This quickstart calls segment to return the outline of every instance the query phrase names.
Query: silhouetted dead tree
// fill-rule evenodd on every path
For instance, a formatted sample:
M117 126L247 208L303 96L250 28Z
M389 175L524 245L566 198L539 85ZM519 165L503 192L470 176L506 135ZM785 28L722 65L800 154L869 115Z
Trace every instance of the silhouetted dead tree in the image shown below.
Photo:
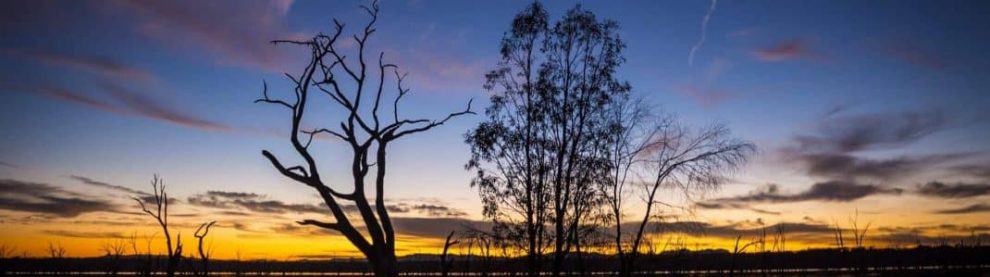
M17 248L14 246L6 244L0 244L0 259L4 259L13 257L15 252L17 252Z
M104 252L104 256L107 260L108 264L106 269L109 275L117 275L121 259L124 255L127 247L126 243L122 240L116 240L112 241L106 242L101 246L101 251Z
M740 167L755 150L754 144L730 136L729 129L722 125L715 125L693 132L677 123L673 115L660 118L655 124L656 133L652 140L641 154L645 160L645 170L652 179L645 188L645 211L630 245L628 256L621 267L625 275L635 270L635 263L644 235L645 229L651 217L655 205L660 204L658 197L661 188L678 189L687 194L714 189L721 185L725 173Z
M242 260L242 251L239 247L235 252L235 261L239 264ZM235 267L234 272L234 276L241 276L241 267Z
M66 249L58 242L52 243L54 242L49 242L48 244L48 248L47 248L49 255L50 258L55 259L61 259L65 257L66 253Z
M146 203L146 200L138 197L132 197L140 206L141 210L156 220L157 224L161 227L165 240L167 254L166 275L170 277L174 276L176 270L182 255L183 246L181 240L181 233L176 236L174 245L172 242L172 238L170 234L168 219L168 211L169 199L165 187L164 181L157 174L153 176L151 183L153 190L153 203ZM153 205L150 210L147 204Z
M209 260L212 253L212 246L204 250L204 242L206 237L209 233L210 229L217 221L212 221L210 222L201 224L194 233L194 237L196 237L198 242L197 246L202 268L200 269L202 270L201 274L204 276L208 276L210 271L209 270Z
M624 220L624 200L631 195L626 189L628 184L636 181L637 166L641 166L645 162L643 153L651 143L659 130L654 126L648 124L647 120L651 115L651 111L638 99L623 97L613 102L608 112L612 122L608 148L609 165L610 173L600 185L600 191L605 200L604 208L608 217L606 222L613 225L612 241L616 257L619 261L620 265L624 264L628 254L624 246L627 242L627 237L622 229ZM649 248L653 245L648 243Z
M783 224L777 224L775 228L776 235L775 233L774 243L776 251L781 252L786 252L786 231Z
M469 101L466 110L450 114L439 120L402 118L399 113L400 100L410 92L403 84L405 74L399 74L397 65L384 62L384 53L379 53L377 65L367 65L365 55L368 40L374 32L379 13L378 3L361 7L371 18L358 35L353 36L357 58L349 60L340 51L344 24L334 19L335 29L331 35L319 34L308 40L274 40L274 45L287 44L306 47L311 58L299 75L285 74L294 86L292 90L293 101L270 98L265 84L262 98L255 102L273 104L291 111L291 128L289 139L296 154L304 161L304 165L286 165L267 149L261 152L282 175L317 190L336 222L328 222L310 219L297 222L303 225L312 225L340 233L367 258L375 274L379 276L394 276L398 274L395 253L395 233L385 202L385 180L387 164L387 147L398 139L443 125L452 118L472 113ZM341 140L352 150L350 169L352 191L345 191L329 186L321 176L317 162L309 148L315 136L322 134ZM307 109L321 95L333 105L344 109L345 116L339 122L339 128L316 128L305 131L303 124ZM342 207L341 201L353 202L367 237L355 225ZM385 84L388 71L394 72L397 86L395 97L391 101L385 99ZM374 203L369 203L366 185L369 176L372 181ZM391 114L382 112L391 103ZM376 72L368 74L369 68Z
M50 267L52 269L52 273L57 275L63 273L64 268L62 265L63 260L65 257L67 252L60 242L49 242L47 250L49 255L49 262L52 263Z
M0 276L5 276L8 272L8 268L10 265L9 259L12 259L14 257L14 253L17 252L17 248L14 246L6 244L0 244Z
M734 276L735 273L736 259L738 255L744 253L750 247L760 242L757 240L752 240L745 244L740 247L740 241L743 236L737 236L733 250L731 259L730 264L729 272L730 276Z
M612 239L621 274L628 275L634 271L635 260L645 239L644 233L651 218L663 218L654 214L653 207L664 203L658 201L660 189L679 189L686 195L719 187L723 174L736 168L746 161L747 156L756 149L752 144L729 136L729 130L723 126L716 125L693 132L679 124L674 116L669 114L657 114L638 99L626 96L611 101L606 111L610 124L608 144L609 172L599 187L605 201L604 209L613 228ZM623 207L626 197L635 197L645 199L645 210L637 228L631 235L622 229L625 220ZM627 184L632 182L646 183L644 195L632 195L625 190ZM652 180L643 181L637 177L630 181L630 177L649 176ZM648 241L646 246L653 246Z
M153 257L152 259L151 246L151 241L154 235L150 236L146 241L146 251L142 256L142 253L138 246L138 237L136 232L127 237L127 243L131 246L132 252L134 256L141 259L140 265L137 269L135 273L141 276L149 276L151 272Z
M844 239L843 235L843 231L840 226L838 222L835 222L835 227L832 231L834 236L834 241L836 248L840 249L844 249L845 247Z
M493 247L497 247L499 240L491 233L472 228L466 228L464 237L469 241L469 247L468 252L469 258L472 257L471 246L477 246L480 257L480 264L481 264L475 272L480 272L482 276L488 276L492 268L494 261L494 256L492 250Z
M451 231L446 238L440 260L441 268L441 276L448 276L452 263L449 259L448 252L450 247L459 243L459 240L453 240L454 234L455 236L455 231Z
M859 227L859 213L857 209L854 215L849 220L852 226L852 230L854 240L854 244L856 248L863 248L864 244L865 237L868 231L871 226L872 222L868 222L861 230Z

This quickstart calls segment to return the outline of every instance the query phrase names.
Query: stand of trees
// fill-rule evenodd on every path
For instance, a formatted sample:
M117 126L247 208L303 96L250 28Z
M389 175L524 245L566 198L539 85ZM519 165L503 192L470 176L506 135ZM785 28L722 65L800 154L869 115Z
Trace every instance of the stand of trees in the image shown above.
M537 1L516 16L501 42L499 63L486 76L485 88L493 93L486 120L465 135L473 154L465 167L476 173L471 185L478 189L484 205L484 215L494 222L499 237L508 239L525 256L531 276L547 269L556 276L565 271L564 265L572 254L582 260L582 247L602 235L602 226L615 226L610 232L623 275L631 272L644 241L645 228L656 213L655 208L667 191L695 192L717 188L726 173L740 166L755 149L754 144L732 137L726 127L718 125L697 129L684 127L672 116L657 113L631 95L631 86L615 74L625 60L622 54L625 46L618 34L618 23L601 19L578 6L568 11L560 20L551 21L546 10ZM632 233L621 230L625 222L624 200L644 199L642 216ZM625 188L632 183L645 185L640 193L629 193Z

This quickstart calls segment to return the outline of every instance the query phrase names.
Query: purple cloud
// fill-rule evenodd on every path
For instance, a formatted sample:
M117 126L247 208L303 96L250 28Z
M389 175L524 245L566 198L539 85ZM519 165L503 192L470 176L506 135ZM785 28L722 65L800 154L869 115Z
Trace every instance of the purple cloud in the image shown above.
M299 36L288 31L286 21L286 16L293 0L276 0L274 1L213 1L206 3L195 1L117 1L111 6L126 14L133 15L137 21L136 32L173 47L204 50L220 64L263 68L267 70L280 71L288 58L268 42L274 39L299 38Z
M819 57L820 55L813 51L806 40L802 39L791 39L789 40L781 41L771 46L754 50L750 54L757 59L766 62L777 62L800 59L814 59Z
M677 91L692 98L704 107L706 108L710 108L729 99L730 95L726 91L712 88L704 88L688 85L690 86L683 86L678 88Z
M926 49L919 47L912 43L903 41L893 41L882 47L882 52L889 56L902 61L918 66L936 70L943 69L946 65L940 56Z
M121 103L130 111L138 115L148 118L176 124L208 131L227 131L231 129L229 126L190 115L177 111L156 101L122 87L110 84L103 84L107 91L113 98Z
M103 84L109 94L118 104L89 96L63 88L46 86L30 88L15 85L14 89L35 93L53 99L76 104L120 115L141 117L208 131L228 131L233 130L230 126L180 112L155 100L115 85Z
M85 106L99 110L125 115L131 114L130 112L115 106L107 102L78 93L67 90L67 89L55 87L42 87L34 89L35 92L47 97L55 99Z
M8 49L6 52L10 55L19 58L33 60L50 66L65 67L113 78L121 78L125 80L136 81L150 81L155 80L154 75L143 69L128 65L112 59L103 57L74 54L70 55L52 52L19 50L15 49Z

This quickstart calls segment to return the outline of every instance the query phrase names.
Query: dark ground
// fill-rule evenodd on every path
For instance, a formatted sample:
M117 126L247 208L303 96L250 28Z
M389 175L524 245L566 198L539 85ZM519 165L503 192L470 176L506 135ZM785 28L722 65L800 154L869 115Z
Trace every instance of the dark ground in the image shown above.
M759 276L774 275L919 276L940 275L963 276L990 276L990 247L918 247L907 249L827 249L786 252L732 254L726 251L674 251L640 257L637 269L644 275L722 275ZM28 276L76 274L109 275L116 271L121 275L142 275L150 269L156 271L164 269L164 259L159 257L127 256L116 259L105 257L49 259L51 258L17 258L0 260L0 275L24 275ZM367 267L362 259L285 261L256 260L244 261L222 260L211 261L210 270L213 275L351 275L366 272ZM455 256L450 275L456 276L517 275L526 271L524 259L487 258L479 256ZM587 254L580 258L572 254L569 266L575 275L607 275L616 270L616 260L610 256ZM437 275L441 269L438 255L413 255L400 258L400 268L409 275ZM190 274L200 266L199 260L186 259L182 263L179 270Z

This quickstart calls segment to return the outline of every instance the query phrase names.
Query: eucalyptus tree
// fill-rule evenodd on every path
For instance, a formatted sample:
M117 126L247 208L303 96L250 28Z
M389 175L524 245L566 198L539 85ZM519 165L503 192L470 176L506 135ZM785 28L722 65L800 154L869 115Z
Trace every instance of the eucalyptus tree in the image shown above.
M485 89L494 92L490 98L491 106L486 109L487 121L481 123L466 135L466 141L470 146L472 155L465 168L477 172L470 185L478 188L484 206L483 215L495 222L494 230L510 240L504 242L513 243L526 254L527 268L534 274L540 270L542 257L547 243L546 224L550 218L549 167L549 154L544 149L549 140L545 120L545 109L538 91L539 68L542 63L540 49L547 31L547 13L537 1L514 17L510 31L505 34L500 44L500 59L495 68L486 74Z
M478 173L471 184L478 187L485 206L485 215L523 237L526 242L520 244L525 250L532 275L538 270L543 252L553 251L552 272L560 274L566 255L581 244L582 227L601 203L595 184L607 170L608 120L605 112L609 102L629 92L631 86L617 78L616 71L624 61L622 53L625 46L618 34L618 24L610 20L598 20L593 13L576 6L557 21L549 23L547 11L538 3L533 3L514 18L510 31L501 40L499 62L486 76L485 88L492 92L491 105L486 111L487 119L466 135L473 154L466 167Z

